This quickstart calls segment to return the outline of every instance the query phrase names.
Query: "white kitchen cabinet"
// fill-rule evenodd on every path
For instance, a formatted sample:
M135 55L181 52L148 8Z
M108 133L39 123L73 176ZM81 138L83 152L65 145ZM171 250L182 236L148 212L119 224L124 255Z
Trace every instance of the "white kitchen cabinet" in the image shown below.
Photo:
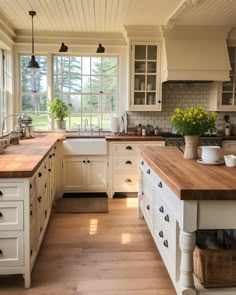
M109 168L109 195L108 193L109 198L112 198L115 192L138 192L139 183L138 170L138 154L137 149L138 145L145 145L160 146L164 146L164 141L126 141L120 142L109 142L109 159L110 163Z
M54 146L44 159L39 167L31 178L0 178L0 275L17 274L23 274L26 288L30 287L31 283L31 272L38 254L49 219L51 211L53 196L50 195L50 190L55 193L55 182L50 173L55 175L55 171L49 171L50 166L53 170L55 165L48 160L54 150Z
M225 140L224 142L223 140L222 146L224 149L230 152L233 152L235 155L236 151L236 140Z
M130 67L131 65L130 73L131 71L130 92L130 101L129 110L134 111L161 111L161 95L160 72L160 52L161 48L160 43L156 42L144 43L135 43L137 42L131 44L131 62Z
M90 192L107 192L107 165L108 167L107 157L99 156L65 156L63 162L63 192L79 192L83 191Z
M210 110L213 111L236 111L236 66L235 68L236 60L236 47L228 47L229 57L231 66L230 77L230 81L222 82L215 82L211 83L210 102Z

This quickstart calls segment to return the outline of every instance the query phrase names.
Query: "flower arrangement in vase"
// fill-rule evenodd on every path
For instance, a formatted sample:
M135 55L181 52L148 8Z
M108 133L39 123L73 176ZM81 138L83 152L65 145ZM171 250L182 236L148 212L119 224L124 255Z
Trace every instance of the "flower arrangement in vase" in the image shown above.
M198 142L198 136L204 135L206 133L212 133L216 131L216 124L217 114L214 112L206 112L200 105L195 107L184 108L182 109L178 108L175 110L175 114L171 116L171 122L177 133L182 134L185 138L185 146L184 159L194 159L198 158L197 146Z

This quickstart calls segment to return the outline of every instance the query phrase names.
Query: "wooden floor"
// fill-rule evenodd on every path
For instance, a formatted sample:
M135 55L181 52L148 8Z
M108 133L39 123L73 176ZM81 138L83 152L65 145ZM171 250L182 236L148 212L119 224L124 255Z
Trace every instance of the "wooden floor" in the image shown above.
M21 276L0 277L0 294L9 295L17 294L30 295L107 295L176 295L173 286L160 256L144 221L137 218L137 199L133 198L109 200L109 214L56 214L52 215L43 243L32 274L32 288L27 290L23 289L23 280Z

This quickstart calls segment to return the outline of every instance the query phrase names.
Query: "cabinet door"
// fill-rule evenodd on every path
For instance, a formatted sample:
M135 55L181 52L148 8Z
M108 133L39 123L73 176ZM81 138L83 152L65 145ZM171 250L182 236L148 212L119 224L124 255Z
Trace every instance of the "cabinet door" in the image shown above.
M69 156L64 158L63 163L63 188L64 192L77 191L86 191L86 173L87 161L86 157Z
M135 110L139 111L142 110L151 111L161 111L160 85L160 43L149 43L145 44L139 43L134 43L131 47L131 97L130 110Z
M87 190L90 191L101 191L106 192L107 190L107 159L105 158L100 157L92 158L88 157L86 161L87 173L86 175L87 179Z

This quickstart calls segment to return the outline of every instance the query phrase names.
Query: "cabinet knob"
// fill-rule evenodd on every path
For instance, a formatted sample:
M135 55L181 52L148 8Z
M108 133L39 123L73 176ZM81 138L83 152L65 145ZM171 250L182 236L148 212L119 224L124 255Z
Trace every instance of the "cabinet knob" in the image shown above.
M48 171L51 172L51 169L49 167Z
M144 195L144 194L143 190L141 194Z
M33 214L32 210L30 210L30 216L34 215Z
M126 179L125 182L128 183L132 182L131 179Z
M164 235L163 236L163 231L161 231L160 230L159 235L162 239Z
M132 164L132 162L130 161L126 161L125 164Z
M167 215L169 214L165 215L165 218L164 216L165 221L169 222L169 215Z
M159 209L160 212L163 213L164 213L164 207L162 205Z
M32 189L32 184L30 184L30 189Z
M53 157L52 156L50 153L49 158L49 159Z
M31 248L30 253L31 257L32 256L33 252Z
M3 217L3 215L0 211L0 217Z
M84 161L83 159L83 163L86 163L85 159Z
M53 156L55 156L55 153L53 153Z
M144 165L144 161L142 159L141 164L142 165Z
M161 100L158 100L158 103L161 103Z
M147 205L146 209L149 210L150 210L150 205Z
M42 173L40 171L38 174L38 177L41 177L42 175Z
M3 196L3 192L1 190L0 192L0 196Z
M53 148L56 150L56 147Z
M158 187L162 188L162 183L161 180L158 184Z
M0 255L4 254L3 253L3 252L0 248Z
M89 159L87 162L88 163L90 163Z
M46 183L45 185L45 189L47 187Z
M149 168L147 171L147 174L150 174L151 172Z
M163 244L167 249L168 247L168 241L166 240L164 240Z
M42 197L40 195L38 198L38 202L41 202Z
M126 146L126 150L132 150L132 147L130 146Z

